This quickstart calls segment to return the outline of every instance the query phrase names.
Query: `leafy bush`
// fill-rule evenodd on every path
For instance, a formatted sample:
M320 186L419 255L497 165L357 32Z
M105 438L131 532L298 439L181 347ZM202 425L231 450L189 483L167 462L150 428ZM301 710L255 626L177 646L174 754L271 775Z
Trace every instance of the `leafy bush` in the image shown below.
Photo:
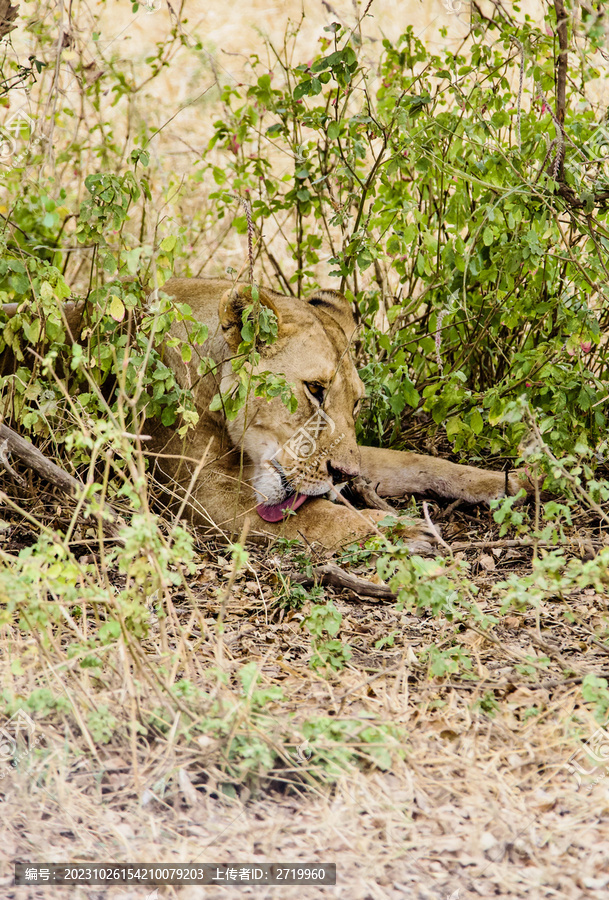
M605 434L606 352L601 336L607 317L605 220L609 171L598 151L599 122L587 93L600 76L595 66L599 35L588 20L573 38L583 46L581 80L567 83L564 134L557 143L549 98L554 88L555 21L550 11L544 31L527 17L522 25L504 16L473 20L469 42L459 55L430 53L409 28L394 45L385 39L381 59L372 66L350 32L336 25L320 41L320 54L307 64L292 66L282 57L271 74L257 57L252 58L252 81L246 90L226 84L222 92L223 111L210 144L227 150L228 166L206 166L215 183L219 218L228 213L234 191L250 195L255 220L261 223L289 213L293 226L293 272L281 274L285 288L301 294L316 282L319 265L329 255L331 271L352 299L364 326L358 354L369 394L360 434L367 441L399 440L401 422L417 415L434 430L441 426L457 452L468 455L516 454L527 425L508 405L514 395L526 398L554 452L563 453L583 442L593 448ZM273 163L277 149L293 161L292 171L283 173ZM513 90L522 65L521 96Z

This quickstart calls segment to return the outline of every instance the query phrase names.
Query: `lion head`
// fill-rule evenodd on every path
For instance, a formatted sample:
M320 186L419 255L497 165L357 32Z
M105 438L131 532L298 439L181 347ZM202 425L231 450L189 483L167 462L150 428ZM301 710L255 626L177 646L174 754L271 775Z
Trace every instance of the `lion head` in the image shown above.
M290 414L280 397L269 399L251 395L234 420L225 423L233 446L242 448L250 462L249 480L258 501L257 510L264 520L274 522L283 518L285 509L297 509L307 498L326 494L334 483L358 474L360 461L355 435L355 417L365 389L350 357L349 346L355 331L355 324L349 303L342 294L334 291L318 291L305 301L259 290L260 303L272 310L277 319L277 340L260 348L260 362L251 374L266 372L284 375L298 403L296 411ZM240 344L244 306L252 302L247 288L240 286L225 292L219 303L219 320L226 343L233 355ZM229 392L237 378L229 361L225 361L222 369L221 392Z

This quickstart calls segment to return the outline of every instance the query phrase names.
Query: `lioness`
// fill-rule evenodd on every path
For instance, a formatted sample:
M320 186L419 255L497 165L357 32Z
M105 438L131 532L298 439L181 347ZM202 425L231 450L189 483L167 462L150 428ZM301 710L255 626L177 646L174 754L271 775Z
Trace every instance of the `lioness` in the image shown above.
M247 515L250 519L250 536L281 535L332 548L374 532L376 523L387 514L375 508L359 512L324 498L334 485L361 474L370 480L380 496L396 498L431 491L443 497L482 502L516 493L520 486L517 476L483 470L413 453L356 445L355 420L365 390L348 351L356 327L349 302L337 291L321 289L304 301L260 288L260 303L272 309L278 320L278 336L274 343L262 346L259 372L283 373L299 403L296 412L291 415L279 397L269 400L251 395L235 419L229 422L222 411L210 411L210 400L219 392L225 395L237 381L231 362L241 341L242 312L252 301L249 287L221 280L171 278L161 290L192 309L193 317L209 326L209 338L203 346L193 345L192 361L185 365L178 350L166 346L165 359L183 386L191 389L199 416L198 425L183 439L173 430L160 425L153 426L153 449L165 478L193 524L212 524L232 535L240 533ZM424 521L416 521L405 531L413 550L421 550L436 539ZM216 362L215 368L203 377L196 375L197 364L203 356ZM172 333L183 340L188 337L188 324L174 323Z

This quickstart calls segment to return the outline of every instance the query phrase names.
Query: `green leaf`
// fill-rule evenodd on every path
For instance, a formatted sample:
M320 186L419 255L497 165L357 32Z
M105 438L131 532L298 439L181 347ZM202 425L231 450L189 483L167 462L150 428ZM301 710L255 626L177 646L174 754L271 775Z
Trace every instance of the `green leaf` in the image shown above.
M456 437L462 429L462 422L459 416L452 416L446 423L446 434L449 439Z
M293 94L294 100L298 100L302 98L302 97L311 93L311 79L306 79L295 87Z
M483 418L479 411L476 408L472 413L469 424L473 431L476 435L481 434L484 426Z
M177 240L176 236L171 235L164 238L161 242L160 246L160 250L165 253L172 252L176 246Z
M223 169L217 166L212 166L212 173L214 180L218 186L224 185L226 181L226 175Z
M413 408L417 408L421 400L420 395L410 380L404 379L401 385L400 389L407 403Z
M27 276L19 274L12 274L9 279L10 287L18 294L23 295L28 293L30 289L30 283Z
M24 323L23 327L23 331L28 341L33 344L37 343L40 337L42 321L42 318L36 318L30 323Z
M125 307L121 298L116 295L111 295L108 310L109 314L115 321L119 322L123 321L125 314Z
M489 412L488 419L490 425L494 426L498 424L502 421L504 410L506 405L504 400L497 399L493 403Z

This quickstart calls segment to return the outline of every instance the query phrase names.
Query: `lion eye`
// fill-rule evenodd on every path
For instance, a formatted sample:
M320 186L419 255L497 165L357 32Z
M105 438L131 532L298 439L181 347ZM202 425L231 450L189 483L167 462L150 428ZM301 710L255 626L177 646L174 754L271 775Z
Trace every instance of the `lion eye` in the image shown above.
M317 382L305 382L304 385L307 390L317 402L321 405L323 402L325 395L326 388L321 384Z

